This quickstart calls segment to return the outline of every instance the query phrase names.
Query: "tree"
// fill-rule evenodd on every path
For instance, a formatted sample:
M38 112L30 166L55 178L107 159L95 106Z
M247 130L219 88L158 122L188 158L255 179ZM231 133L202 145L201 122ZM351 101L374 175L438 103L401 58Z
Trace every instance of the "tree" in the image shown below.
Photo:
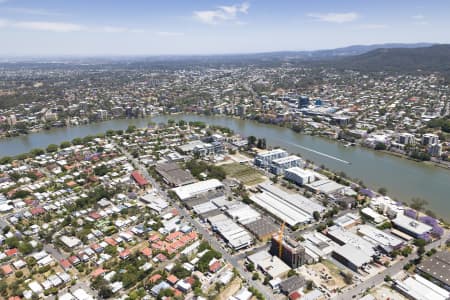
M384 196L388 195L387 194L387 189L385 187L381 187L378 189L378 193L379 193Z
M386 150L387 148L386 144L382 143L377 143L375 146L375 150Z
M248 146L250 147L254 146L256 144L257 138L254 136L250 136L247 138Z
M63 141L62 143L61 141L60 148L62 149L69 148L71 145L72 144L68 141Z
M297 275L297 273L294 269L290 269L288 272L287 276L290 277Z
M255 265L251 262L247 265L247 269L249 272L253 272L255 269Z
M58 145L54 144L51 144L47 146L46 151L48 153L52 153L57 151L58 149Z
M313 214L314 219L317 221L321 220L320 219L320 213L318 211L314 211Z
M429 204L428 203L427 201L421 198L412 198L412 203L411 201L410 207L418 211L421 211L425 205Z
M353 277L352 273L348 272L342 272L342 274L344 281L347 285L349 285L353 283Z
M254 272L252 276L252 280L254 280L255 281L260 279L260 277L258 272Z

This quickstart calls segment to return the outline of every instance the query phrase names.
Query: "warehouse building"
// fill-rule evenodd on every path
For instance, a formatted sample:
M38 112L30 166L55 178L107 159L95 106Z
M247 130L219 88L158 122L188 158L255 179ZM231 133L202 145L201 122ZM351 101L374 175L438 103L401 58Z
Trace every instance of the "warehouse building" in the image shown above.
M368 255L365 251L351 244L346 244L335 248L332 253L332 256L337 260L354 271L357 272L366 265L372 262L372 257Z
M263 192L261 193L254 194L249 198L259 206L266 210L273 215L285 222L290 226L294 226L298 224L310 223L313 219L313 215L314 211L321 213L325 210L325 207L299 194L294 194L288 193L272 184L269 182L260 184L258 187Z
M288 273L291 268L287 265L279 258L277 256L273 256L265 250L261 251L248 256L247 260L255 265L259 269L263 272L264 275L268 275L271 279L275 278L279 278L284 276Z
M450 297L450 292L427 280L421 276L416 274L403 280L394 280L394 287L401 293L410 299L421 300L448 300Z
M280 158L287 157L289 153L284 150L280 149L276 149L257 154L254 160L254 164L259 167L264 168L268 168L272 161Z
M155 212L160 213L168 207L170 205L165 200L155 193L150 193L140 197L140 200L145 203L146 203L148 207L155 211Z
M241 224L244 225L251 223L261 218L261 215L257 211L246 204L241 203L239 204L234 206L228 209L226 212L232 219Z
M361 210L361 214L366 218L370 220L373 223L378 225L388 220L386 217L373 210L373 209L369 207L366 207Z
M280 158L273 160L271 164L270 165L270 172L276 175L282 175L285 171L287 169L295 167L300 167L304 165L304 164L303 160L299 157L295 155L291 155L289 156Z
M303 185L312 183L315 179L315 174L313 171L304 169L297 167L291 167L293 168L286 169L284 177L288 180L293 182L299 185Z
M430 257L424 258L421 262L416 268L416 272L425 276L448 291L450 291L450 252L446 251L441 251L436 253Z
M257 237L257 239L261 241L265 241L269 240L272 236L274 234L278 232L279 231L279 227L277 227L274 223L269 220L265 218L261 218L253 222L244 225L246 229L250 231L253 235Z
M356 249L358 249L365 253L368 257L372 257L376 254L374 248L376 246L365 239L343 228L334 225L328 229L327 234L331 239L337 243L342 246L347 244L351 245Z
M245 249L253 244L253 239L249 232L242 227L235 223L234 221L223 214L220 214L209 218L208 220L211 225L213 230L221 235L221 236L229 246L231 248L235 250Z
M191 174L191 173L181 168L177 163L170 162L168 163L163 163L157 164L155 169L157 173L161 176L165 183L173 187L177 187L193 183L197 181Z
M209 179L211 180L202 181L178 187L172 189L176 194L181 201L185 201L189 199L203 195L207 193L215 193L219 191L223 190L224 186L219 180L215 179Z
M392 220L393 226L397 229L415 238L419 238L424 236L426 234L430 233L432 229L432 227L423 223L419 221L406 216L402 214L397 214L396 218Z
M394 236L376 228L368 225L360 225L358 228L358 233L362 235L364 239L368 240L371 243L381 250L388 254L395 250L399 249L403 246L404 242L400 239Z

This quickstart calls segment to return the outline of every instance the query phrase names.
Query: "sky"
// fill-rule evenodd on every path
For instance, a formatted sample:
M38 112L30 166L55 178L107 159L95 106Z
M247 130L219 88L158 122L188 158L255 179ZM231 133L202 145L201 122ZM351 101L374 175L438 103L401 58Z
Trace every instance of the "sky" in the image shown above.
M105 55L176 55L242 53L328 49L359 44L432 42L433 43L450 43L450 0L444 0L277 0L225 1L221 0L4 0L0 0L0 56L41 56L64 55L98 56Z

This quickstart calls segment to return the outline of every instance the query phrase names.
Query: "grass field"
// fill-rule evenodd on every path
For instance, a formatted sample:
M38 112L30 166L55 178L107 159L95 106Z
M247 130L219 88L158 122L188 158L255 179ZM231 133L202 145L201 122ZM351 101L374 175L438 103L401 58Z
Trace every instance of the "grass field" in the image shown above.
M264 181L265 181L264 175L251 167L247 165L243 164L235 163L227 164L221 166L228 176L237 180L241 182L245 185L250 186L255 185Z

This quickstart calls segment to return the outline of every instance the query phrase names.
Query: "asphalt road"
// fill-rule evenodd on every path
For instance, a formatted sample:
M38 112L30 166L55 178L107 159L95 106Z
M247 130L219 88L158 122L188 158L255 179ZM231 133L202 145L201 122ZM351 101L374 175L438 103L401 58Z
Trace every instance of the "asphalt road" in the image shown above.
M248 283L249 284L256 289L261 292L265 299L275 299L269 288L265 287L261 282L252 280L252 274L243 269L243 268L239 263L238 259L231 256L213 236L197 221L193 219L183 206L182 207L175 201L168 196L165 190L162 190L158 183L150 176L146 168L143 166L124 149L120 146L116 145L133 163L159 193L180 212L181 215L194 226L199 234L210 244L212 248L221 253L225 261L231 264Z

